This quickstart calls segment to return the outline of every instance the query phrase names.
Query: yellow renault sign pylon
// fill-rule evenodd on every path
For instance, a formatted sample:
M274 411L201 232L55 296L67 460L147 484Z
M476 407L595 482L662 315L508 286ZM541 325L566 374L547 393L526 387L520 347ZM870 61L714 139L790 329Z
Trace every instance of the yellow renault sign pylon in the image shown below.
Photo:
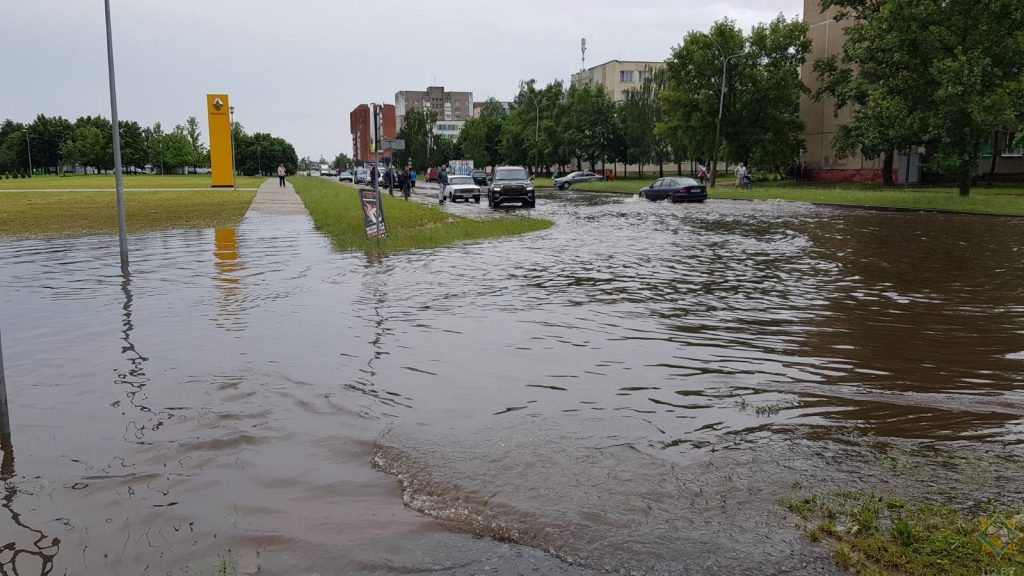
M232 138L228 94L207 94L208 114L208 131L210 139L210 156L212 183L212 187L230 187L234 186Z

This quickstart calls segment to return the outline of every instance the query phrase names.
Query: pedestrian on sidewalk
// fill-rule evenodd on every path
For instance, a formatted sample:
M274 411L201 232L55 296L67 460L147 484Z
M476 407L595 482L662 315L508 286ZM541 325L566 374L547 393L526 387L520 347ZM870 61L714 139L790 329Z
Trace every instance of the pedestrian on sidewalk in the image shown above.
M707 168L702 164L698 163L698 178L701 185L705 185L708 179L708 175Z
M286 170L282 162L277 169L277 173L279 178L279 187L286 187L285 180L286 174Z
M408 200L410 196L410 180L408 170L402 169L398 175L398 183L402 194L405 199Z
M448 176L446 168L446 165L442 164L439 169L437 174L437 178L439 185L439 204L445 204L445 190L448 184Z
M414 169L410 169L409 174L410 186L411 188L415 188L416 183L417 175L416 171Z

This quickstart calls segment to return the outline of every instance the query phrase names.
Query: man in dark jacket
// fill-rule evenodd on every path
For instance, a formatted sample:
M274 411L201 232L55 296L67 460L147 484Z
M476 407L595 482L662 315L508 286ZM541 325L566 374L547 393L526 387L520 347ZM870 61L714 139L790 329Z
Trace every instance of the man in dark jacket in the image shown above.
M439 185L439 203L444 205L445 201L445 190L448 184L448 176L446 168L446 165L441 165L438 171L437 176L438 181Z

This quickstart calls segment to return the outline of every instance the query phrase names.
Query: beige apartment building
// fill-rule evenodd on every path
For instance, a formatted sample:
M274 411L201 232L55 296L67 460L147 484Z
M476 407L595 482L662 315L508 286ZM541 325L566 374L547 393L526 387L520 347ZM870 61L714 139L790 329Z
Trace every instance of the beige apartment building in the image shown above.
M637 88L656 71L665 65L663 61L627 61L613 60L576 73L571 76L571 84L576 86L593 85L603 85L610 99L614 101L620 101L624 100L626 89Z
M831 144L839 128L851 119L852 113L847 107L835 114L834 99L825 97L818 103L809 95L803 95L800 104L800 115L805 127L805 152L802 159L810 170L808 178L818 181L882 181L882 158L867 159L858 153L846 158L837 158ZM841 53L845 39L845 29L851 21L836 22L834 9L822 12L819 0L804 0L804 22L808 25L812 48L800 72L802 80L813 91L819 86L812 65L817 59ZM997 180L1024 180L1024 150L1011 146L1016 134L1003 132L993 136L992 142L988 143L979 160L979 171L984 174L989 172L993 153L998 155L996 170ZM912 147L908 150L898 151L894 158L894 182L914 184L919 181L919 171L922 155L926 151L919 147Z
M423 91L400 91L395 94L395 107L397 130L402 129L407 111L417 109L431 111L435 113L437 120L435 127L435 133L439 130L437 126L443 124L446 129L446 135L450 135L455 125L460 129L463 122L473 116L473 99L472 92L456 92L445 91L444 87L438 86L432 86Z

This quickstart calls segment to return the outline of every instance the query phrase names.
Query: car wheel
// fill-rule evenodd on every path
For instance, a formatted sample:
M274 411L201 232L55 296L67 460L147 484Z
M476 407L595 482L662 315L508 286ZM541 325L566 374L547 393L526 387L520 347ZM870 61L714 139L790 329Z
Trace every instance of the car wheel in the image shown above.
M480 202L480 197L481 196L477 195L473 197L474 203L479 204Z
M529 201L524 203L524 207L527 208L534 208L535 206L535 201Z
M672 203L678 203L679 201L676 197L672 196L670 196L670 199Z
M563 191L566 189L566 185L564 184L558 184L558 189L559 191Z
M493 199L490 193L488 193L487 198L488 207L493 208L494 206Z

